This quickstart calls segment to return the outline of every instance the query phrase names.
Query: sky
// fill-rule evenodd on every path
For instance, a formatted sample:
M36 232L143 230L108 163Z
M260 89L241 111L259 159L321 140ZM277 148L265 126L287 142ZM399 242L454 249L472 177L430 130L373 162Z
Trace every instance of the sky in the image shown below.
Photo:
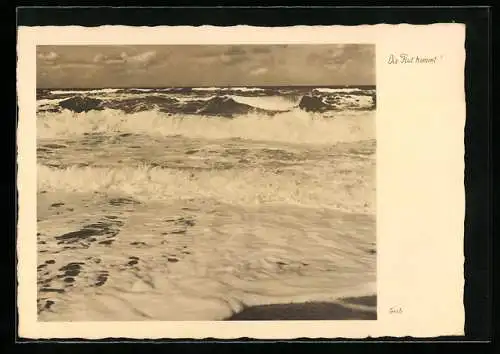
M102 88L125 87L180 87L221 86L303 86L366 85L375 85L375 46L367 44L345 44L315 45L185 45L83 46L37 46L37 88Z

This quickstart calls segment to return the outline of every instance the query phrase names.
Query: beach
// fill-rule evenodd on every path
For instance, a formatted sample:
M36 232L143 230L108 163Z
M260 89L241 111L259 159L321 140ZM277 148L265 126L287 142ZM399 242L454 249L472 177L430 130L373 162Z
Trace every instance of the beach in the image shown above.
M376 222L375 195L376 155L374 89L309 88L237 89L206 88L172 89L46 90L38 93L37 134L37 178L38 316L40 321L243 320L343 320L376 320ZM314 97L304 106L303 96ZM80 101L65 101L75 97Z

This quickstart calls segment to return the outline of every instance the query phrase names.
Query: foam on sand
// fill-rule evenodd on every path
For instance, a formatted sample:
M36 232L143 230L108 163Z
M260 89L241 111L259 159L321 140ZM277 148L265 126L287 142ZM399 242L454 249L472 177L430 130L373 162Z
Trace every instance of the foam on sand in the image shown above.
M88 194L53 191L40 195L39 254L40 308L51 307L40 312L40 320L149 320L222 320L254 306L289 303L298 304L308 302L334 302L358 311L373 312L373 305L353 302L344 298L375 295L373 240L374 217L355 215L340 212L292 206L246 206L225 204L211 199L178 199L144 203L109 192Z

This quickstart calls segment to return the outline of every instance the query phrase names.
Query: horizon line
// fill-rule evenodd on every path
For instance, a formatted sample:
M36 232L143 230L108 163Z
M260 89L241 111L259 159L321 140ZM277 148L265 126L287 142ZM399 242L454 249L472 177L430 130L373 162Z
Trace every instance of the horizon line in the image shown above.
M53 90L57 89L62 90L71 90L69 89L77 90L100 89L154 89L177 88L181 89L206 88L350 88L371 87L375 88L377 84L357 84L355 85L251 85L247 86L243 85L220 85L204 86L206 85L198 86L170 86L172 85L164 86L112 86L90 87L36 87L36 89L48 89Z

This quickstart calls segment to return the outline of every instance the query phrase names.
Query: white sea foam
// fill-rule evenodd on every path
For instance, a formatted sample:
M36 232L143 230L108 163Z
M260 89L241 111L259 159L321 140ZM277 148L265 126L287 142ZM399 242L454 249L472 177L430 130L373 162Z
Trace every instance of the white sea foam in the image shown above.
M131 88L130 90L138 91L143 92L150 92L155 90L157 89L145 88Z
M172 94L167 97L172 97L179 101L180 102L185 103L183 102L202 101L207 101L217 96L190 96L174 94Z
M372 96L366 95L343 95L335 97L335 103L336 109L347 109L351 108L364 109L372 109L374 102ZM332 99L328 96L322 98L322 101L327 104Z
M52 95L53 94L55 95L66 94L98 94L102 93L106 94L107 93L114 93L118 91L119 89L106 88L106 89L86 90L87 89L77 90L54 90L50 91Z
M49 105L55 105L59 103L61 101L65 99L39 99L41 100L37 100L36 103L37 107L38 107Z
M199 87L197 88L192 88L193 91L218 91L222 89L219 87Z
M267 110L282 111L287 111L297 106L300 100L285 97L283 96L269 96L259 97L245 96L231 95L231 97L237 102L249 105L254 107L263 109Z
M228 91L226 90L245 92L251 92L264 91L264 89L263 88L253 87L196 87L191 89L194 91Z
M96 192L113 192L133 196L143 201L158 200L169 200L177 198L200 198L215 199L229 204L250 205L276 204L326 208L351 212L372 213L375 187L370 165L361 174L353 167L351 173L331 170L328 174L323 166L318 166L317 172L314 172L315 167L309 167L308 176L291 173L276 174L259 168L243 170L237 169L223 170L207 170L194 173L190 171L158 168L146 165L140 166L125 166L121 168L83 167L72 166L62 169L38 165L38 184L40 190L89 193Z
M363 89L357 88L316 88L312 91L315 91L323 93L345 93L358 92ZM366 91L364 88L363 91Z
M266 304L318 301L337 301L344 297L376 294L374 255L367 252L374 244L374 219L370 217L356 218L336 212L317 209L298 208L291 205L246 207L199 200L190 204L177 198L165 203L150 202L147 207L136 206L132 212L122 211L119 215L126 220L117 239L110 248L97 245L81 251L62 250L52 237L44 237L45 244L38 246L46 252L39 255L40 263L53 258L57 262L46 278L52 276L52 286L64 287L69 291L61 294L55 293L50 297L55 304L50 311L43 311L40 317L44 320L199 320L222 320L246 306ZM53 200L63 200L76 208L82 216L76 222L74 216L56 217L40 222L39 230L45 235L59 234L76 230L86 219L97 220L104 215L113 215L113 212L99 194L93 194L91 206L77 194L51 193ZM55 276L57 270L69 262L82 262L86 277L81 277L70 288ZM187 207L195 224L185 234L175 234L165 221L178 215L182 207ZM107 282L96 289L92 280L104 270L108 273ZM130 256L138 257L139 265L128 269L122 266L130 261ZM147 246L130 247L138 241L144 242ZM171 263L167 260L175 253L177 262ZM189 254L183 255L175 249L186 249Z
M235 91L248 92L253 92L264 91L264 89L263 88L251 87L231 87L230 89Z
M283 97L246 97L243 89L232 98L238 102L269 110L292 110L274 115L246 114L232 119L194 115L171 115L154 110L130 114L108 109L84 113L62 112L40 112L37 116L37 156L39 264L47 264L38 275L39 285L49 281L51 289L65 289L62 293L40 292L39 319L63 321L128 320L220 320L251 305L316 301L340 301L342 297L376 295L375 216L375 111L333 111L322 114L311 114L296 108L297 101ZM55 236L78 233L86 225L106 225L116 219L118 234L107 244L84 239L63 248ZM56 276L69 262L82 262L82 274L69 284ZM142 93L99 93L98 98L117 99L158 95L145 89ZM350 106L363 105L365 96L340 95L335 104ZM178 93L163 93L187 103L221 88L200 88L209 93L191 96ZM105 282L97 287L95 282L105 272ZM48 99L37 104L50 105L58 102ZM129 267L131 256L137 257L136 266ZM373 310L373 306L347 305ZM50 259L56 264L43 263Z
M325 118L318 114L311 114L298 109L290 112L280 113L270 117L266 115L249 114L230 119L192 115L175 115L171 116L157 111L148 111L131 114L126 114L117 110L92 111L85 113L76 113L66 110L61 113L40 113L37 122L38 138L59 138L83 135L90 132L125 132L147 134L154 136L182 135L189 137L199 137L213 139L240 138L244 139L287 142L293 143L326 144L373 139L375 135L374 112L340 112L332 114L331 118Z

